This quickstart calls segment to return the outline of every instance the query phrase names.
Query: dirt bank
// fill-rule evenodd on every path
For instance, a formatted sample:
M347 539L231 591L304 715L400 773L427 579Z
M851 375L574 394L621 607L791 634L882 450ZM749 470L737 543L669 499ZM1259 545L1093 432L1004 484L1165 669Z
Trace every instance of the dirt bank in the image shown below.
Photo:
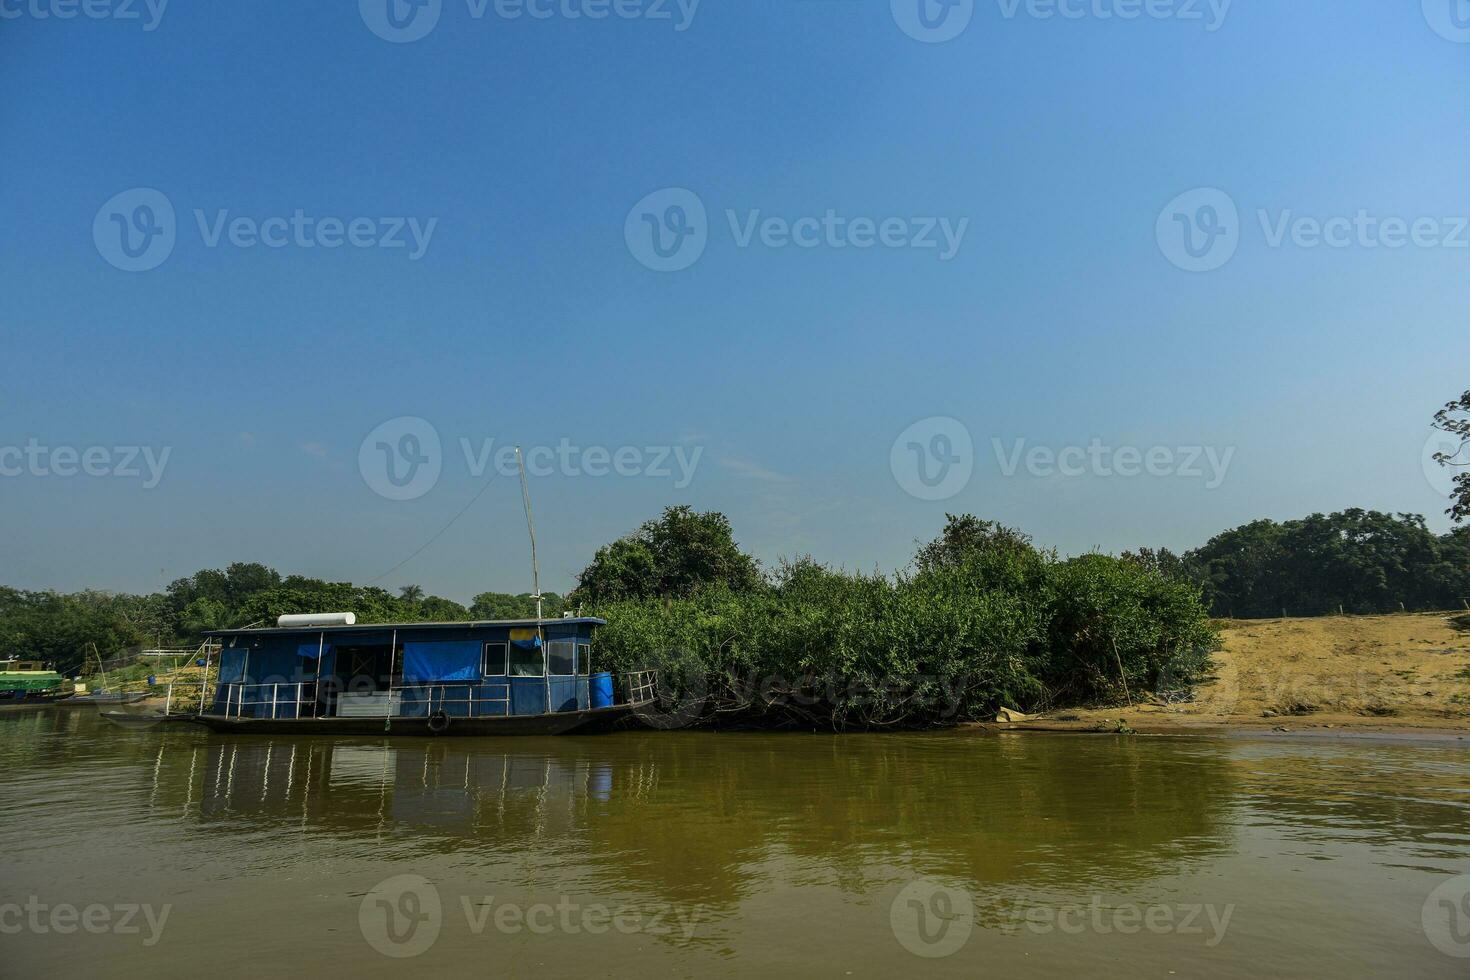
M1020 722L990 726L999 729L1082 730L1115 729L1120 718L1139 733L1193 730L1284 730L1297 733L1470 733L1470 634L1454 627L1449 613L1222 622L1224 648L1215 655L1214 677L1195 688L1192 699L1174 702L1147 692L1133 692L1135 705L1052 712Z

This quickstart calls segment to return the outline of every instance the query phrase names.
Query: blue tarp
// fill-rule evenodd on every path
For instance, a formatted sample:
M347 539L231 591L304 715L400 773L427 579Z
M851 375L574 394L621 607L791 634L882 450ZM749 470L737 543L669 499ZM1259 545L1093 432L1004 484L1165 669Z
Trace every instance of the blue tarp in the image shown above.
M297 651L298 656L310 659L316 659L320 653L326 653L332 651L332 644L323 644L319 642L298 644Z
M285 683L294 682L304 675L300 659L294 649L277 647L250 650L247 666L248 676L246 680L257 683Z
M403 677L405 683L432 681L479 680L482 647L480 641L450 641L446 642L409 642L404 644Z

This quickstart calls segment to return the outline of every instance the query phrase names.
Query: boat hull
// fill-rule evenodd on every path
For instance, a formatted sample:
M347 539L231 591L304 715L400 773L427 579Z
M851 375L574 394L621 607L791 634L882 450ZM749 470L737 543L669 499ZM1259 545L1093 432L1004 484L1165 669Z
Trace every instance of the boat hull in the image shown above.
M120 727L131 729L141 729L150 728L163 724L187 724L192 720L189 716L175 715L164 715L160 713L135 713L122 710L100 710L99 715L105 720Z
M75 695L61 699L56 702L57 706L70 708L91 706L106 707L133 704L147 699L150 695L146 693L131 694Z
M235 718L206 715L190 716L189 720L220 733L245 734L402 736L407 737L439 737L513 735L553 735L600 730L630 715L634 709L630 704L611 707L540 715L467 718L449 718L447 726L438 732L429 726L432 719L420 717L374 717L275 719Z
M51 691L42 691L20 692L7 691L0 695L0 712L31 710L52 707L60 703L62 696L59 692Z

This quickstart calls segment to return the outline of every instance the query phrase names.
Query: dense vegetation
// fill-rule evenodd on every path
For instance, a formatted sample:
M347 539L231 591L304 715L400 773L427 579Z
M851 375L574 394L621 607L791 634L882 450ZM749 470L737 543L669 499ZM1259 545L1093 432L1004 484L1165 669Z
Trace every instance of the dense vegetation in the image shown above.
M1458 608L1470 593L1470 527L1436 537L1420 517L1354 510L1284 522L1256 521L1220 534L1200 548L1178 556L1166 550L1061 559L1014 530L968 516L951 517L942 534L919 548L907 569L893 576L844 572L803 557L767 571L738 548L725 516L676 507L595 553L571 596L544 596L547 617L571 608L608 617L599 645L608 667L660 666L667 691L689 696L672 708L679 724L694 716L764 724L868 725L911 724L983 716L1000 704L1024 709L1124 698L1181 687L1204 670L1216 637L1206 615L1250 617ZM270 622L283 613L352 609L363 622L529 618L536 611L533 596L483 593L468 607L409 586L391 591L281 574L260 564L238 563L177 580L157 595L27 592L0 587L0 657L39 658L73 673L92 644L108 659L138 646L192 646L202 630Z
M1017 531L969 516L950 517L941 535L919 548L908 568L893 576L838 571L808 558L786 561L769 574L737 546L725 515L674 507L596 552L571 596L543 595L544 616L575 609L609 618L598 643L605 664L618 670L657 665L672 701L670 724L710 718L768 725L910 725L979 717L1002 705L1035 708L1177 689L1204 671L1218 638L1206 615L1243 618L1470 608L1470 526L1435 536L1418 515L1351 510L1278 523L1266 518L1226 531L1181 556L1164 549L1060 559ZM398 592L281 574L259 563L235 563L222 570L202 570L152 595L28 592L0 586L0 658L44 659L65 673L77 672L91 649L110 659L131 648L193 646L205 630L267 623L286 613L352 610L363 623L531 618L537 612L534 596L483 592L467 607L406 584ZM1460 440L1460 450L1435 457L1443 466L1470 467L1469 391L1437 412L1432 424ZM1470 469L1457 473L1448 513L1457 522L1470 516Z
M361 622L421 622L534 617L536 603L530 594L513 595L489 592L476 596L470 608L448 599L425 595L418 586L403 586L396 595L382 589L281 574L259 563L233 563L224 570L204 570L171 583L164 592L143 596L88 591L71 594L21 591L0 586L0 659L15 657L48 661L67 674L76 673L94 644L102 658L114 658L127 649L195 646L203 630L271 623L281 614L347 610L355 612ZM566 601L554 592L543 595L544 615L560 616Z
M1038 707L1128 696L1127 692L1180 686L1203 671L1218 639L1193 586L1122 559L1095 554L1064 561L1012 530L967 516L950 518L942 536L920 549L911 571L891 577L839 572L807 558L785 563L768 578L713 581L671 596L647 587L592 606L610 622L599 634L599 653L616 669L657 666L668 701L661 711L671 726L710 721L769 726L835 727L930 724L991 716L998 706ZM689 581L708 560L709 536L684 537L672 526L647 581ZM573 598L589 585L598 590L605 563L593 562ZM670 525L687 525L688 514L665 517Z
M1146 550L1124 556L1169 578L1198 585L1214 616L1258 618L1346 613L1362 614L1461 608L1470 595L1470 526L1437 536L1427 529L1422 516L1354 510L1284 522L1258 520L1217 535L1200 548L1178 556L1166 550Z

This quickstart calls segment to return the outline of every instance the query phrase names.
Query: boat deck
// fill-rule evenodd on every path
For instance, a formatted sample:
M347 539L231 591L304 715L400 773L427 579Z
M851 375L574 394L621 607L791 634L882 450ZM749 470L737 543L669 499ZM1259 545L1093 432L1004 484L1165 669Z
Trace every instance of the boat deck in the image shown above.
M434 717L326 717L270 718L233 717L206 714L190 716L190 720L221 733L252 734L280 734L433 736L550 735L599 729L626 718L634 712L636 705L622 704L601 708L525 716L452 717L441 715Z

